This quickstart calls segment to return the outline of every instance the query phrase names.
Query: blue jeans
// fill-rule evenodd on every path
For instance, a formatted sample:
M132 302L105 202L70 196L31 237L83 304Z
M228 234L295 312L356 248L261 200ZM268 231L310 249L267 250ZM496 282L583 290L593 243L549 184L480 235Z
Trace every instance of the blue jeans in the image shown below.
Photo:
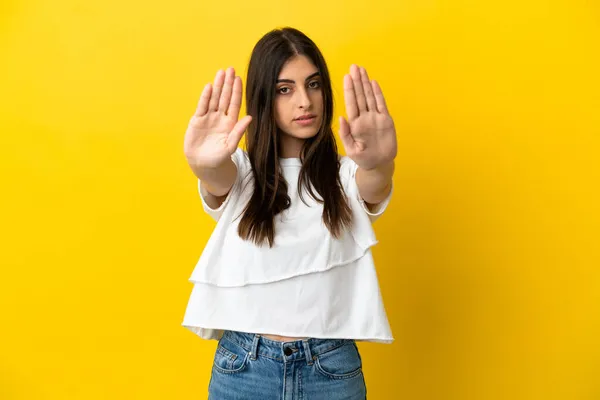
M359 352L354 340L344 339L311 339L288 342L273 341L256 334L226 331L219 341L215 356L209 387L209 400L339 400L366 400L366 389Z

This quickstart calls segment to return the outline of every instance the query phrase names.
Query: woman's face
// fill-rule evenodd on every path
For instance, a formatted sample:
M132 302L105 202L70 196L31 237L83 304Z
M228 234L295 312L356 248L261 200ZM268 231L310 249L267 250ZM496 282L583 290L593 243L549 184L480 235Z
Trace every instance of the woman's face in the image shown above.
M319 72L315 65L305 55L298 55L289 59L284 65L277 80L275 98L275 118L282 135L280 139L281 147L281 157L287 158L292 157L299 157L303 142L307 139L316 135L319 130L323 116L323 97Z

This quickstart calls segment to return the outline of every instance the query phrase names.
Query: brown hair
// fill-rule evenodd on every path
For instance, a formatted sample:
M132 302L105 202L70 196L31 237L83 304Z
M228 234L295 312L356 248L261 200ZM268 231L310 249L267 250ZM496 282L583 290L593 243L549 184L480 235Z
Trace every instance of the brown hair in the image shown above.
M279 162L279 134L274 114L274 101L276 90L276 81L283 66L287 60L296 55L303 55L309 58L320 72L323 101L323 117L318 133L305 141L300 156L302 165L298 181L298 190L302 199L303 186L307 188L309 195L316 201L323 204L322 221L334 237L339 237L344 229L352 225L352 214L343 190L338 172L340 165L336 142L331 126L333 114L333 97L330 79L326 63L320 51L312 40L298 30L289 27L270 31L259 40L253 50L248 69L246 88L246 102L247 114L253 117L247 131L246 138L247 150L254 178L254 192L245 208L238 229L239 236L246 240L250 239L260 246L266 240L271 248L274 242L274 216L290 207L291 200L287 193L287 187ZM314 191L318 192L319 198L315 195Z

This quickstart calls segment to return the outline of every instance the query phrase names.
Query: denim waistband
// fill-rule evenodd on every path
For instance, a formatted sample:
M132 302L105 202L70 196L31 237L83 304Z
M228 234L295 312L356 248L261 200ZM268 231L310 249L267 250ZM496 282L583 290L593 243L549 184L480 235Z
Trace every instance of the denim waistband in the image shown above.
M247 351L252 359L262 356L281 361L293 361L297 359L306 359L308 364L312 364L314 359L319 355L325 353L341 346L355 343L354 339L324 339L312 338L287 342L276 341L264 337L259 334L248 333L235 331L225 331L223 335L223 339L238 345Z

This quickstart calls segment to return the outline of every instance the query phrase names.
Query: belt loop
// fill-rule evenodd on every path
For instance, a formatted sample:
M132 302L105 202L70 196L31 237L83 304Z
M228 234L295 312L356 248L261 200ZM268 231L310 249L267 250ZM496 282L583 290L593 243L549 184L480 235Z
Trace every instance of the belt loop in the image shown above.
M306 358L308 366L309 365L313 365L313 358L311 353L309 344L308 339L304 339L306 340L303 340L303 345Z
M258 341L259 343L260 335L256 334L255 335L253 339L252 345L250 353L250 359L253 361L257 359Z

